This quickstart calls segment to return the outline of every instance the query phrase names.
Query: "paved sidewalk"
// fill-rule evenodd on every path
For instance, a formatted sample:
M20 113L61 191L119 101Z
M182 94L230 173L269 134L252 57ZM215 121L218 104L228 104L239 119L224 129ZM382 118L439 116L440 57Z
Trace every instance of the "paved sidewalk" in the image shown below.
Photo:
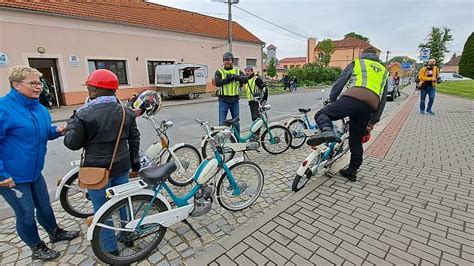
M391 121L372 144L359 174L359 181L352 183L339 176L329 179L325 177L317 178L300 192L295 194L244 227L218 242L185 263L189 265L255 265L357 264L374 264L378 265L399 264L474 265L474 205L472 199L474 188L474 136L472 132L474 125L474 102L438 94L435 103L436 116L418 114L418 96L411 96L399 110L388 117Z

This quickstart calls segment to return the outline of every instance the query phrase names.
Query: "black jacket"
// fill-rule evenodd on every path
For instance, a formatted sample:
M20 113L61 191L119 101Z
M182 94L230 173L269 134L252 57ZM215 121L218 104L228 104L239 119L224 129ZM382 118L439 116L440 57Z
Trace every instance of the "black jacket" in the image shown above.
M99 103L82 109L74 113L67 124L67 131L64 138L64 142L65 146L72 150L85 149L83 166L108 168L111 161L121 122L122 116L122 110L119 103ZM123 131L110 176L114 177L132 168L135 172L139 170L139 158L140 134L137 127L134 113L129 108L125 108L125 119Z

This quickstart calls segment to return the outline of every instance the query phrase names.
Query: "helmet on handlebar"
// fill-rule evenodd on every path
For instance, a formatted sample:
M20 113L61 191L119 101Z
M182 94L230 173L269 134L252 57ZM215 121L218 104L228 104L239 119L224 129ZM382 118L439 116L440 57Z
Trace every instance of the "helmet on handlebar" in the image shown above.
M158 92L151 90L146 90L139 94L133 104L133 108L142 110L142 114L144 114L148 116L152 116L159 112L162 106L162 100Z

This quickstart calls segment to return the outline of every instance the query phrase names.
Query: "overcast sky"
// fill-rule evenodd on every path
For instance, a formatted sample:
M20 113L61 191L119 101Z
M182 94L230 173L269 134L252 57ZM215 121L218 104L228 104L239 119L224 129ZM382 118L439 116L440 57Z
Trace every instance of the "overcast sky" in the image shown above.
M461 53L465 42L474 29L474 0L401 0L395 1L391 0L240 0L238 6L270 21L304 36L315 37L319 40L330 38L334 40L342 39L345 34L352 31L370 38L371 44L380 49L384 60L388 49L391 53L389 57L398 56L409 56L417 59L419 54L418 45L425 40L432 26L447 27L452 30L453 40L449 45L450 52L445 56L448 60L453 52ZM233 20L239 23L262 40L268 45L273 44L277 47L277 55L279 59L286 57L306 56L306 41L303 37L287 32L259 19L236 8L233 8ZM227 18L227 5L209 0L150 0L156 3L222 18Z

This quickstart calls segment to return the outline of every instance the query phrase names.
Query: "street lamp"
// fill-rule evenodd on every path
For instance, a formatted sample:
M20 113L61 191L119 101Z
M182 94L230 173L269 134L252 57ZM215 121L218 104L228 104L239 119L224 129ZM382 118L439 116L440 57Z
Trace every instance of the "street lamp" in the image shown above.
M232 52L232 8L232 4L238 4L239 2L239 0L210 0L213 2L227 3L228 5L228 35L229 51Z

